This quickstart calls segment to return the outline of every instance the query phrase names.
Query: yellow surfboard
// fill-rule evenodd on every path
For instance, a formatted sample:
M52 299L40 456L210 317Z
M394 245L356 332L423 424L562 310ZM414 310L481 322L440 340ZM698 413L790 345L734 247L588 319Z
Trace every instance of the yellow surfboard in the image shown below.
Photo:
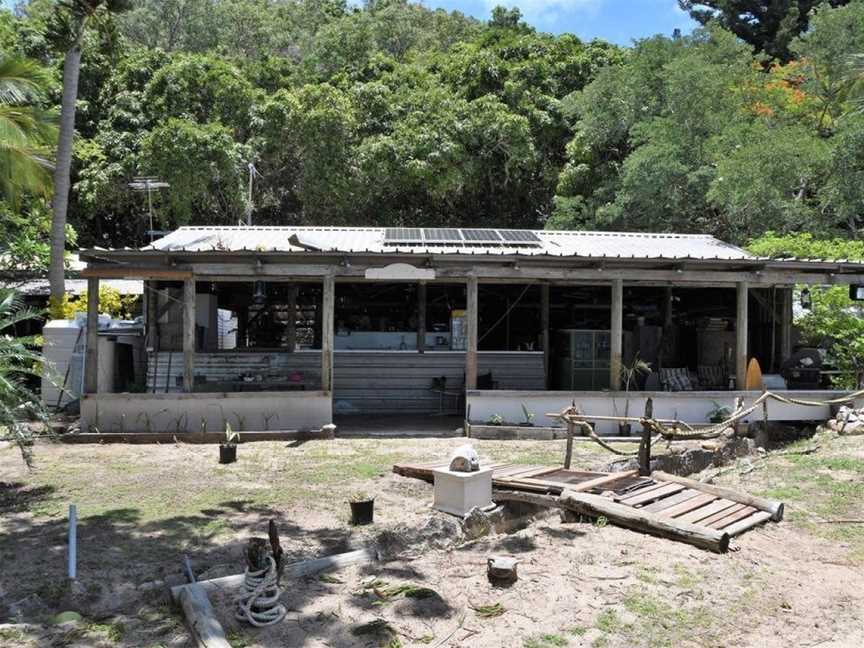
M760 364L756 358L751 358L748 364L747 369L744 390L764 390L763 376Z

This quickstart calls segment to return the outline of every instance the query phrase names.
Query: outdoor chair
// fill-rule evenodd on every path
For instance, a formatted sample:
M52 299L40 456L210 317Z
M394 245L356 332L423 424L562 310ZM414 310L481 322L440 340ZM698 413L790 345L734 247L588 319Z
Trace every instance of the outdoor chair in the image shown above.
M660 384L665 391L693 391L694 387L688 368L683 367L677 368L663 368L659 369Z
M698 377L700 386L704 388L719 388L726 389L728 386L728 372L723 366L707 365L700 365L697 370Z

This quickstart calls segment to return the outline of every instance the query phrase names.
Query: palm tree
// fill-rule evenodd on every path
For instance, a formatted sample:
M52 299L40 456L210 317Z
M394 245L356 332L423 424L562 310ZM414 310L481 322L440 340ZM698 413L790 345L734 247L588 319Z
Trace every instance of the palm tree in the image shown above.
M55 121L52 115L38 106L49 82L49 74L34 61L18 58L1 58L0 63L0 197L15 206L23 193L49 196L51 184L50 170L51 166L45 154L56 137Z
M25 462L30 466L31 458L28 429L22 425L22 420L36 418L45 419L44 409L38 397L24 384L27 377L39 377L42 372L43 356L34 350L36 341L33 337L15 337L14 326L19 323L39 316L38 312L25 308L14 291L7 289L0 289L0 439L9 439L17 443L21 449Z
M70 179L73 141L75 126L75 112L81 63L82 43L88 23L108 17L112 14L124 11L131 6L130 0L58 0L49 35L66 49L63 71L63 85L59 135L57 151L57 160L54 172L54 194L52 204L53 212L51 236L51 257L49 273L51 308L55 309L62 304L65 291L65 242L67 212L71 178Z

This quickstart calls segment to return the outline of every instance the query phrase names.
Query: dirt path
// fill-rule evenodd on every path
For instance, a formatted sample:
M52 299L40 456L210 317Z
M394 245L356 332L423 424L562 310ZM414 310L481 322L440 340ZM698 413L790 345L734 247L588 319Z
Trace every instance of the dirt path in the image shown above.
M283 625L259 632L239 627L231 620L229 600L220 603L233 646L510 646L532 648L566 646L864 646L864 525L814 523L814 516L861 517L864 488L864 439L824 439L817 454L769 457L756 469L744 459L717 480L746 489L787 499L788 520L745 534L727 555L715 555L669 541L646 537L610 526L562 523L550 515L513 534L487 537L461 547L425 546L402 559L292 583L284 599L291 612ZM188 553L200 577L239 572L245 538L262 533L268 517L277 519L291 560L354 549L387 528L407 536L430 521L431 486L388 472L396 461L427 461L446 455L461 439L341 440L300 444L268 443L241 446L238 465L218 466L213 446L38 446L36 471L28 473L12 449L0 450L0 624L19 620L37 624L0 629L0 644L7 646L190 646L181 618L165 603L163 587L140 589L145 582L181 582L181 554ZM525 463L559 462L564 445L558 442L477 442L482 457ZM81 509L81 594L71 602L64 587L65 506L72 500ZM520 580L508 589L492 588L485 578L486 557L492 553L518 556ZM346 499L356 489L376 494L376 525L361 530L348 526ZM76 604L86 618L73 629L44 624L45 619ZM592 448L579 448L575 465L595 468L609 459ZM381 597L388 587L407 584L422 589L420 596ZM504 610L499 616L486 616L474 610L498 605Z

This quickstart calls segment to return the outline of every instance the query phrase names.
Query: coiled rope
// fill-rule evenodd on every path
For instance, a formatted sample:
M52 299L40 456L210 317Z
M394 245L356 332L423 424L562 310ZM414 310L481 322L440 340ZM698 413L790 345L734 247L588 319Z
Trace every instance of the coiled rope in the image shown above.
M278 579L276 563L272 556L267 556L268 566L261 570L251 572L247 567L241 592L236 599L237 607L235 616L238 620L247 622L253 626L260 627L272 625L281 621L287 613L287 609L279 601L282 591L278 584Z

